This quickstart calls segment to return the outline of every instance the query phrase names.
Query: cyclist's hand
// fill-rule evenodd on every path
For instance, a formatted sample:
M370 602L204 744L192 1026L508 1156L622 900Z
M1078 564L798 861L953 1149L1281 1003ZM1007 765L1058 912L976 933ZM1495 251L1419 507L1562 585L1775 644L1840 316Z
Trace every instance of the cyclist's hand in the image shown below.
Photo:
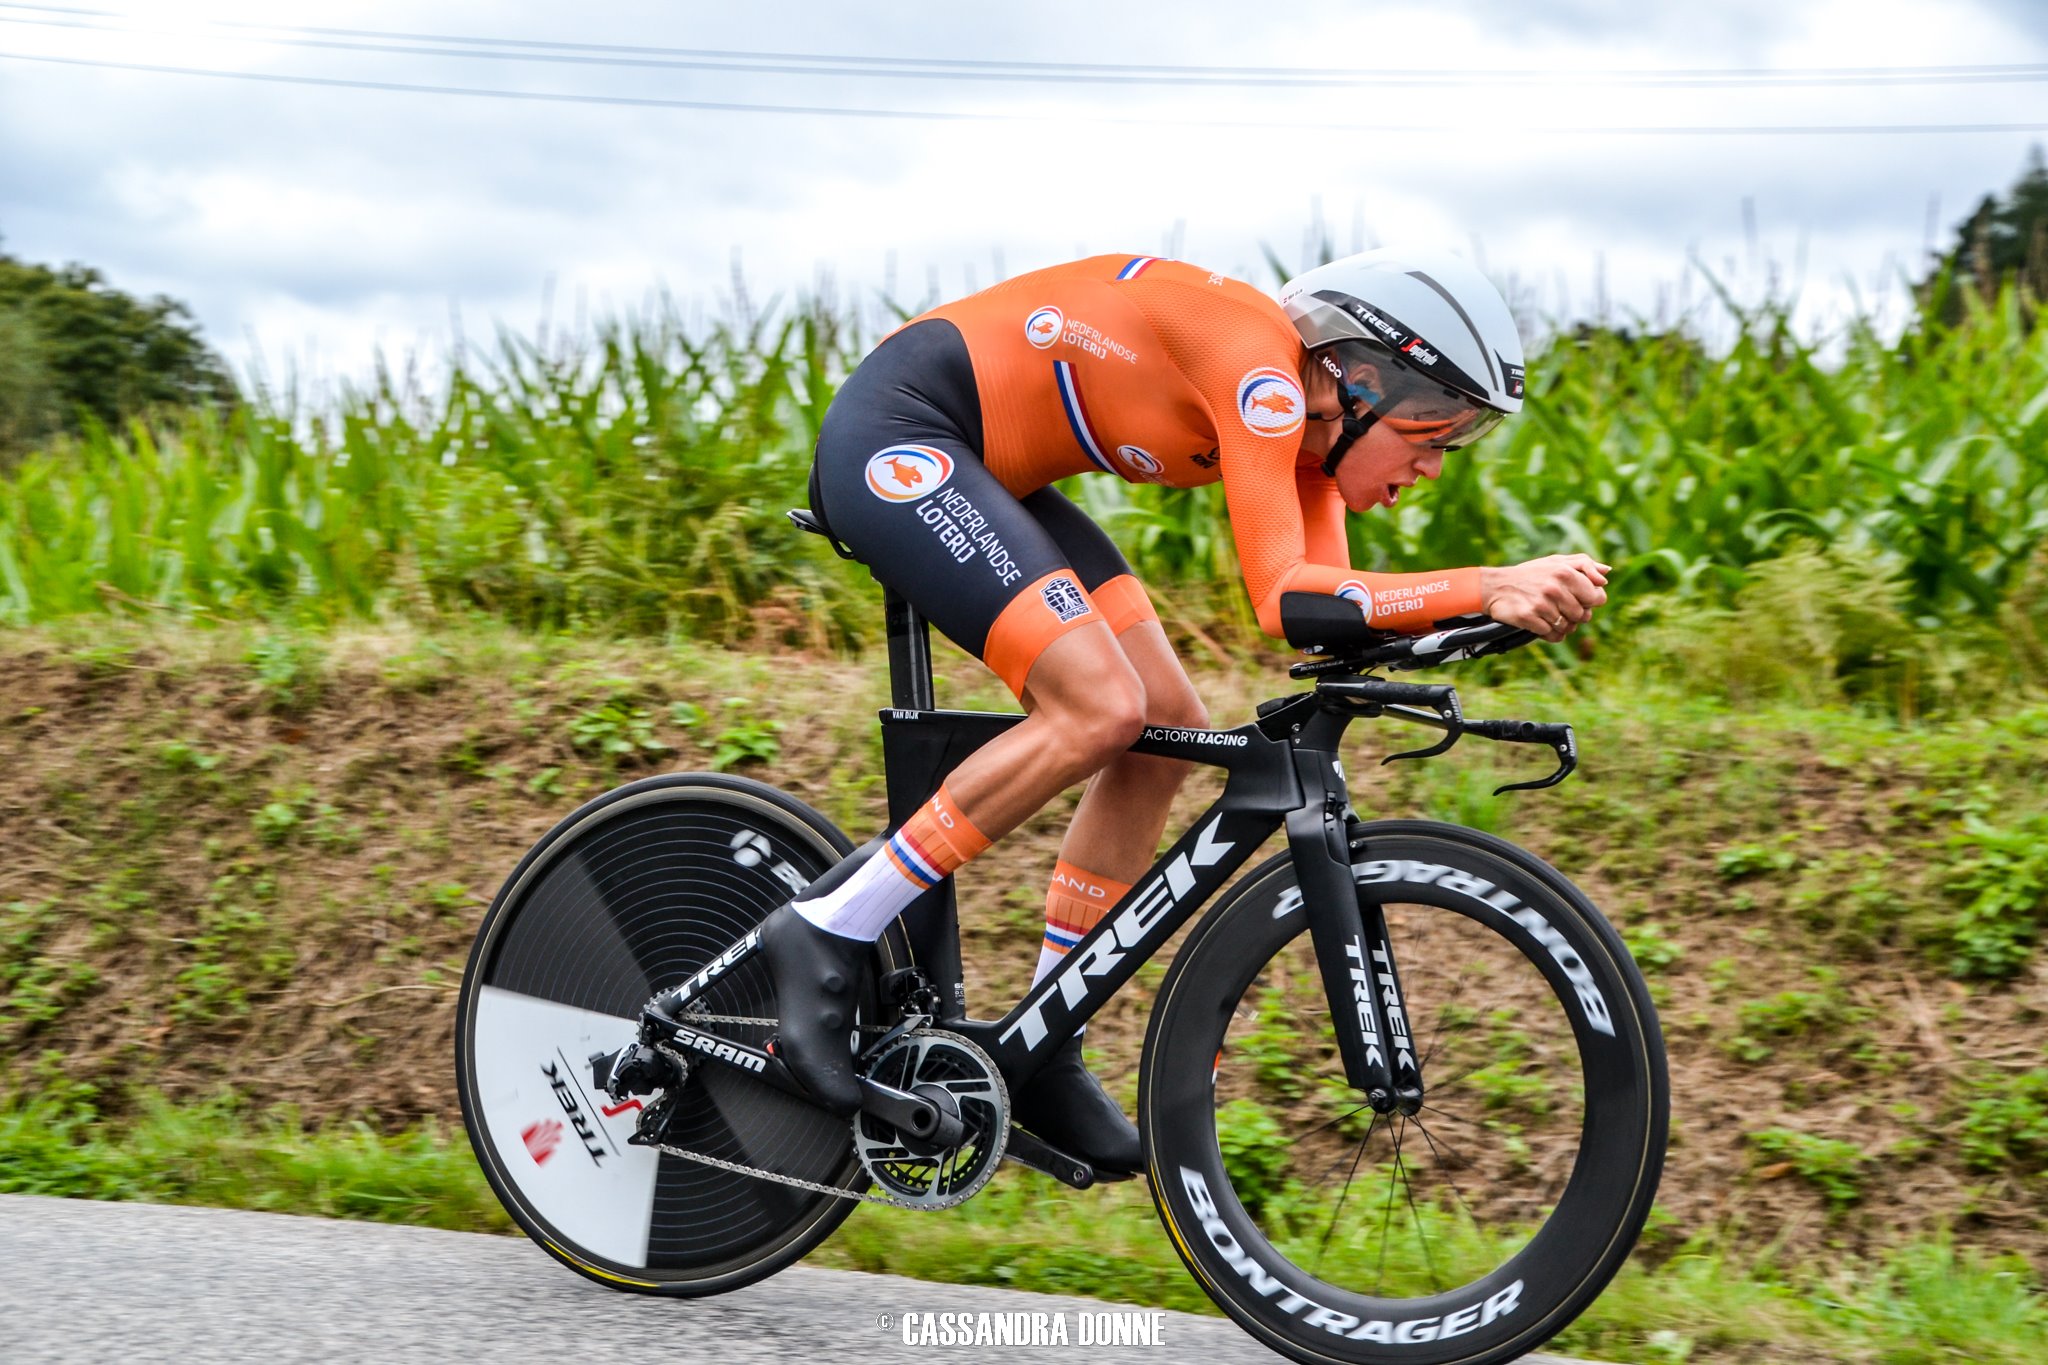
M1481 569L1482 610L1490 617L1530 631L1548 642L1561 642L1607 600L1604 588L1611 567L1582 554L1548 556L1512 566Z

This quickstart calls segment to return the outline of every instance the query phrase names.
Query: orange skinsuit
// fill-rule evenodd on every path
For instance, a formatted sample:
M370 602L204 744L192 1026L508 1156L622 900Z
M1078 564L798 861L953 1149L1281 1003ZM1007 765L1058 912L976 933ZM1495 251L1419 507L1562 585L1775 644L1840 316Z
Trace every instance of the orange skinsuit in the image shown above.
M1299 378L1303 343L1277 303L1249 285L1174 260L1104 255L1028 273L927 313L957 326L971 356L984 424L984 463L1009 492L1021 497L1069 475L1100 469L1128 480L1185 488L1221 480L1245 581L1262 630L1279 637L1281 594L1290 591L1336 594L1355 599L1378 628L1421 633L1435 620L1481 609L1477 567L1406 575L1352 570L1337 485L1300 446L1307 408Z

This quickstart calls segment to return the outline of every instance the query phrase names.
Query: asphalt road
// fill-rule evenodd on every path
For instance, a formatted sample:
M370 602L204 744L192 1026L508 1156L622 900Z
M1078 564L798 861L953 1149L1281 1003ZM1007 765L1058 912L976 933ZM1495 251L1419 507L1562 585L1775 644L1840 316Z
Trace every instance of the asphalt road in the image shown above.
M662 1300L605 1291L558 1265L525 1239L225 1210L0 1196L0 1361L26 1362L213 1362L458 1361L468 1365L520 1361L591 1365L647 1361L733 1365L828 1358L835 1365L898 1362L1151 1361L1234 1365L1281 1360L1224 1319L1165 1313L1159 1346L1083 1347L1076 1339L1118 1306L1083 1299L937 1284L863 1273L793 1267L755 1286L704 1300ZM906 1345L902 1314L985 1312L1063 1314L1070 1344L1027 1347ZM1532 1355L1526 1365L1571 1365Z

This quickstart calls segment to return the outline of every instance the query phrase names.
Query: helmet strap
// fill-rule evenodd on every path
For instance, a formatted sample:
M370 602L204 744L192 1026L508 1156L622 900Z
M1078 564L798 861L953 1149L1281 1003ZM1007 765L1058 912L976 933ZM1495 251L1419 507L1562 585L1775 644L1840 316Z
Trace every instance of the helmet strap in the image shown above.
M1324 475L1333 477L1338 463L1356 441L1364 436L1379 419L1379 415L1370 408L1364 408L1360 416L1361 405L1353 401L1346 404L1342 431L1321 464Z

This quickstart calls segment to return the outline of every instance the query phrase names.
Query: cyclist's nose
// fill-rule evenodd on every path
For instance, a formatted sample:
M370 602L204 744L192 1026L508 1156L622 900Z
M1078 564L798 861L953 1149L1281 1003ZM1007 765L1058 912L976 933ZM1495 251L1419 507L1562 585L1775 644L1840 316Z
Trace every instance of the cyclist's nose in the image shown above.
M1416 470L1422 477L1435 480L1441 477L1445 451L1437 450L1428 450L1416 462Z

